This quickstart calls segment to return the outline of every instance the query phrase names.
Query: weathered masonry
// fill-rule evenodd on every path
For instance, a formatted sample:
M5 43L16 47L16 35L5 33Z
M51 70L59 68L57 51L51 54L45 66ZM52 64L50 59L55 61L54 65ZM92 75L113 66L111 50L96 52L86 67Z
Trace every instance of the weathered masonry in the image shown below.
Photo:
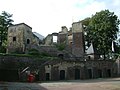
M48 36L41 41L37 36L32 33L32 28L29 26L23 23L17 24L9 27L8 32L8 38L7 53L26 53L31 49L36 49L40 55L43 54L51 56L47 59L41 58L34 59L36 58L23 57L15 58L16 57L8 58L0 58L1 60L0 62L1 66L6 64L2 63L6 60L7 61L13 61L15 67L11 68L15 70L15 72L23 69L29 66L30 67L27 71L23 73L18 75L21 80L26 75L29 73L25 73L27 72L34 72L37 76L37 80L65 80L84 79L103 78L120 76L118 74L119 70L118 69L119 65L116 65L116 61L108 58L106 60L102 59L98 53L97 55L96 48L95 48L92 43L86 50L85 41L85 34L82 23L80 22L74 22L71 27L69 31L66 26L62 26L61 31L57 33L56 32L48 35ZM1 69L9 70L10 68L3 68ZM18 66L22 66L23 64L23 67L16 67ZM25 78L24 81L26 80Z
M19 23L21 24L17 24L9 27L8 32L8 38L7 49L7 53L26 53L24 52L31 48L33 47L31 46L38 45L39 45L40 40L39 39L39 38L32 33L32 28L29 26L23 23Z
M67 80L82 79L87 79L102 78L115 77L117 73L115 69L114 70L114 65L113 63L115 62L107 60L105 61L60 61L58 62L54 61L54 62L49 64L45 66L45 79L48 80Z
M114 62L116 61L105 60L107 61L101 60L91 60L87 61L73 60L65 60L59 59L49 60L49 58L43 59L45 58L37 58L25 57L7 56L1 56L0 59L0 71L2 72L0 75L0 80L11 81L27 81L27 78L28 72L32 72L34 73L36 77L36 81L40 81L51 80L51 81L56 80L76 80L80 79L81 80L88 79L103 78L107 78L114 77L118 76L118 72L116 63ZM22 72L26 67L30 67L29 68L25 70L27 71Z

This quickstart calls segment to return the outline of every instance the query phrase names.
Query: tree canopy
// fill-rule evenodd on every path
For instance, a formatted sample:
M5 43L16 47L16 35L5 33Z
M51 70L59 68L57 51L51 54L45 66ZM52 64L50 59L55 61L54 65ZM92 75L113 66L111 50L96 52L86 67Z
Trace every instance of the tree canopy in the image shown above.
M8 12L3 11L0 16L0 52L5 52L5 50L7 38L8 27L11 25L12 25L13 20L11 19L12 15L13 14L6 13Z
M112 41L116 40L117 38L117 34L119 30L119 26L118 26L120 23L119 19L118 19L117 15L114 14L114 12L110 12L109 10L103 10L99 12L98 12L90 18L88 18L82 21L85 26L86 26L85 30L87 34L86 36L86 40L90 43L93 43L94 46L97 51L97 53L106 54L110 53L111 51Z

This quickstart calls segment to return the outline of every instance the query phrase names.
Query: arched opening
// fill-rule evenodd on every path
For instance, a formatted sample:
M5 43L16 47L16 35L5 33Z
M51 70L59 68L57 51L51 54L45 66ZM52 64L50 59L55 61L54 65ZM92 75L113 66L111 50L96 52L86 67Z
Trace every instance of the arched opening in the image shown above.
M75 69L75 79L80 79L80 69Z
M30 44L30 39L27 39L27 44Z
M63 59L64 55L63 54L59 54L58 57L62 59Z
M46 73L46 80L49 81L50 79L50 73Z
M88 78L91 79L92 79L92 69L88 69Z
M65 80L65 70L60 70L60 80Z
M111 77L111 69L107 69L107 77Z
M98 78L102 78L102 70L100 69L98 69Z

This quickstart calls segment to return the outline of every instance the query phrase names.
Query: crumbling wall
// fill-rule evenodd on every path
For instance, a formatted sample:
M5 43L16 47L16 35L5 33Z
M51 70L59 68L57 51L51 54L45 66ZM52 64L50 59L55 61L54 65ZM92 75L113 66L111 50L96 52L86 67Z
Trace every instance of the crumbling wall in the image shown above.
M24 31L24 29L23 25L18 25L20 26L12 26L8 28L8 38L7 42L8 40L7 47L7 53L16 52L23 52L24 46L23 39L24 39L23 35Z
M33 48L31 46L35 45L39 45L39 41L41 41L36 37L34 36L32 32L32 28L29 26L23 23L19 23L21 24L17 24L9 27L8 30L8 38L7 42L8 40L7 47L7 53L25 53L25 51L26 51L31 48Z

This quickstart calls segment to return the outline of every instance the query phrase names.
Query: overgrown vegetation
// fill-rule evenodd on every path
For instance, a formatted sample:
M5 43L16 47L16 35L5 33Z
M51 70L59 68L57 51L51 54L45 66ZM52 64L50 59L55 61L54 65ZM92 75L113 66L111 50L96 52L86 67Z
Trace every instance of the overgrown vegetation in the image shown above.
M56 48L60 51L63 51L65 48L65 44L63 43L59 43L61 44L55 44Z
M39 51L36 49L30 49L29 51L28 49L28 54L31 55L40 55Z
M54 60L58 59L58 57L48 56L44 55L40 54L42 55L39 55L35 56L37 55L24 54L10 54L0 53L0 56L11 56L20 57L24 57L37 58L41 60L45 60L43 59L48 60Z
M46 52L44 52L40 53L37 49L31 49L29 50L28 51L28 55L30 55L40 57L53 57L51 55Z
M0 53L6 53L6 46L0 46Z
M13 20L11 18L12 16L13 15L6 12L4 10L0 16L0 53L5 53L6 52L7 40L8 27L11 25L12 25Z

